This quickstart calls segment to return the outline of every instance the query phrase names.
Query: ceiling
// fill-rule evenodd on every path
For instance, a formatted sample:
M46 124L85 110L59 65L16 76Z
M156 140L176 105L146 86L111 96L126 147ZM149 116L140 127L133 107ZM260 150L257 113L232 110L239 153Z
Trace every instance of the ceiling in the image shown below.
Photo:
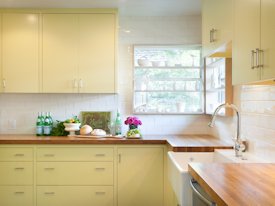
M3 8L118 8L120 15L125 16L171 16L194 15L199 15L201 12L201 0L0 0L0 7Z

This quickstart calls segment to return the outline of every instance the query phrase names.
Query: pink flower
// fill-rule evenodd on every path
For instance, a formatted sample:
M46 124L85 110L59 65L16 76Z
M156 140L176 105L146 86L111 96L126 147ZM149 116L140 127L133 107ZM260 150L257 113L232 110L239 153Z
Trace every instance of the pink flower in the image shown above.
M127 119L123 122L127 125L136 125L137 126L138 125L142 125L142 123L138 118L134 116L129 116L131 117L127 117Z

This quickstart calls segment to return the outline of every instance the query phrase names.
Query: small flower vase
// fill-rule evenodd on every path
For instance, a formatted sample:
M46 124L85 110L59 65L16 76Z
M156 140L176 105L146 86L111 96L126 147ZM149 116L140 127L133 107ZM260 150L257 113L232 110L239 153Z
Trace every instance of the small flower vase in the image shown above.
M130 124L129 126L129 130L133 129L137 129L138 127L138 125Z

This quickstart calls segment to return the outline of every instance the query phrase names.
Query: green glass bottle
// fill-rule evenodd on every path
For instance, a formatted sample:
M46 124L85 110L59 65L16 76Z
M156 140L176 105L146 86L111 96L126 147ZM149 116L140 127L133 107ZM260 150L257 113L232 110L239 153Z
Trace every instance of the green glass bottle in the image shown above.
M122 127L122 123L119 111L117 111L115 122L115 135L121 135L122 134L121 131Z
M43 134L46 136L50 136L51 130L51 124L49 116L49 112L48 114L47 112L44 120L43 130Z
M43 136L43 122L42 115L39 111L38 114L36 122L36 135L39 136Z

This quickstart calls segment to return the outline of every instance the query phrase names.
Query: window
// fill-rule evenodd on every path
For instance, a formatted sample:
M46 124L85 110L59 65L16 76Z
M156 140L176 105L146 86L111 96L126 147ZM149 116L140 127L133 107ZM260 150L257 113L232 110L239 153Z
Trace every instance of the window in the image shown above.
M203 113L204 108L203 104L204 100L203 91L203 80L201 54L201 46L134 46L134 99L133 101L134 113L139 114L188 114Z

